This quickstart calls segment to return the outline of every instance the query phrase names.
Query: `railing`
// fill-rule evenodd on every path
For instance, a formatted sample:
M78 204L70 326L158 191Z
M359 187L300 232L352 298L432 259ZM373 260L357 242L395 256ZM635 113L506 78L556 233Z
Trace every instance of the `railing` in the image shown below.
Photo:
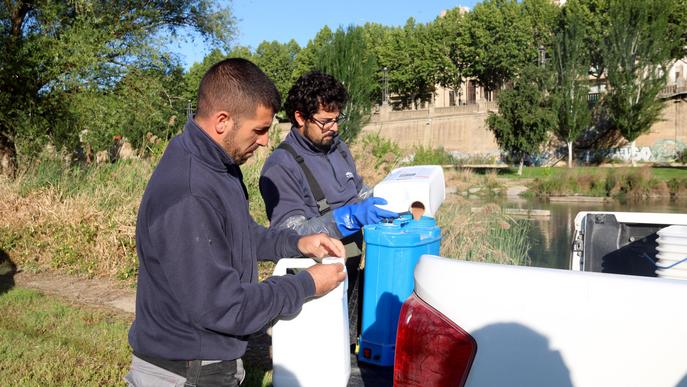
M485 101L487 102L483 102L479 103L480 109L482 111L498 110L498 103L495 101Z
M393 111L389 112L389 120L401 120L412 119L427 118L429 115L429 110L424 109L422 110L413 110L397 111Z
M384 120L393 121L397 121L419 119L466 114L483 113L489 111L498 110L498 104L494 101L483 101L479 102L456 106L440 107L429 109L392 111L384 112L380 110L375 112L371 115L370 122L378 122Z
M663 88L658 94L658 98L670 98L679 95L683 94L687 94L687 85L681 82L681 84L677 84L669 85Z
M454 106L434 108L434 115L445 115L462 114L478 112L479 110L479 105L475 104L468 104L466 105Z

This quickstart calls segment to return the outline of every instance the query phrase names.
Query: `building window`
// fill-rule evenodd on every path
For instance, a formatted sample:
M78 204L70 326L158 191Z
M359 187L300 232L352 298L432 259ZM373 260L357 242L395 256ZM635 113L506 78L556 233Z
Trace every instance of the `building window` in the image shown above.
M451 90L450 92L449 90L449 106L456 106L455 95L455 91Z

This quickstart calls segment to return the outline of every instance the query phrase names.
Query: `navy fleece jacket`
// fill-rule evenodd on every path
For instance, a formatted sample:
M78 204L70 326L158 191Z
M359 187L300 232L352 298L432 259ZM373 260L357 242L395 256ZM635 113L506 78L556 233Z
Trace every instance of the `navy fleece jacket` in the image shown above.
M139 209L136 232L139 272L136 305L136 317L129 332L129 343L136 353L172 360L229 360L241 357L246 349L246 336L258 332L279 315L290 315L298 312L306 298L314 295L314 281L307 272L281 277L273 277L258 284L257 260L301 255L297 247L298 235L291 230L269 231L254 222L249 213L247 193L240 169L223 149L208 136L193 120L189 119L182 134L171 141L148 184Z
M265 203L267 215L271 222L272 227L277 228L290 218L296 216L304 216L307 220L320 216L317 205L304 172L292 155L282 149L276 149L267 159L261 172L260 189ZM337 135L328 151L321 150L299 132L298 128L293 127L283 142L290 144L297 153L303 157L305 163L317 180L331 208L335 209L359 201L358 193L363 189L363 180L358 174L350 150ZM337 231L328 233L336 238L341 236L332 220L329 228Z

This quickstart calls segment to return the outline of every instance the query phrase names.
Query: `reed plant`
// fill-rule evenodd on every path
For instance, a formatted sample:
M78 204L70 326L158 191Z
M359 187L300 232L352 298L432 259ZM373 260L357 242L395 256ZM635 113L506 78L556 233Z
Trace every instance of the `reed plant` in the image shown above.
M442 230L441 256L473 261L518 265L527 265L531 263L528 254L530 246L528 234L531 225L525 220L516 220L504 214L501 208L497 205L487 205L479 212L473 213L470 209L469 203L459 198L456 198L442 207L437 216L437 221Z

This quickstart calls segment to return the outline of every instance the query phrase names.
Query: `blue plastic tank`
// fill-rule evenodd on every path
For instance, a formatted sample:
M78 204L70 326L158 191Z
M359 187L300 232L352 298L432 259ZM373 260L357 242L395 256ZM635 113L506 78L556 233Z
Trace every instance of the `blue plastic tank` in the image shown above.
M390 223L386 223L364 226L365 252L362 327L358 357L360 361L382 366L393 366L398 319L402 303L409 297L414 288L414 269L421 255L426 254L440 255L441 230L433 218L425 217L414 221L410 215L404 215Z

